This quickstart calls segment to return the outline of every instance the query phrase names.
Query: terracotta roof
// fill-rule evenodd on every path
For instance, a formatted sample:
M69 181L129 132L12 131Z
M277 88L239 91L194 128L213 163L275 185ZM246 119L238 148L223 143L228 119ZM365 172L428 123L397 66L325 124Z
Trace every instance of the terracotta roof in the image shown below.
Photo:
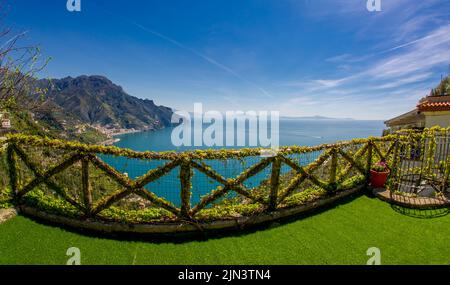
M441 95L439 96L429 96L425 97L419 101L417 107L420 112L425 111L450 111L450 95Z
M432 102L428 103L420 104L418 107L420 111L450 111L450 102L439 102L433 103L435 102Z

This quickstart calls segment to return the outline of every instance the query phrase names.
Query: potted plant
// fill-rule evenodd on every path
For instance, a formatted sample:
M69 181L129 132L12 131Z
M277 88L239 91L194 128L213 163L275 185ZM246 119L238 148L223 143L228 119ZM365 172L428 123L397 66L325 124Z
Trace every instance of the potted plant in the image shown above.
M370 171L370 179L371 185L373 188L377 188L384 187L385 184L390 173L390 169L385 161L380 161L373 166Z

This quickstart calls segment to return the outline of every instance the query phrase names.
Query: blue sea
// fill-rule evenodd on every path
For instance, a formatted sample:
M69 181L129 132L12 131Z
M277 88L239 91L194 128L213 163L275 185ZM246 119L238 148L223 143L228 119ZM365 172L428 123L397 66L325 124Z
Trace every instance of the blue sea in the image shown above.
M280 119L279 130L280 146L294 145L309 146L357 138L364 138L370 136L381 136L384 125L382 121L366 120L368 121L358 120L354 120L308 119ZM115 144L117 147L128 148L139 151L145 151L149 150L156 151L167 151L172 150L181 151L202 148L190 146L174 147L171 141L172 127L160 130L128 134L119 136L120 141Z
M381 136L384 126L382 121L311 119L280 119L279 130L280 145L292 145L309 146L371 136ZM115 145L119 147L132 149L138 151L169 151L173 150L178 151L190 150L200 148L191 146L174 147L171 141L172 127L160 130L129 134L119 136L120 140ZM176 168L163 177L147 185L146 188L176 205L180 207L180 195L179 168ZM145 161L120 157L103 157L104 160L121 172L127 173L130 178L138 177L157 167L164 165L168 161ZM261 157L253 157L240 161L236 160L222 161L205 161L209 166L226 178L236 177L246 168L259 161ZM195 169L192 181L193 185L191 203L195 204L204 196L220 185ZM270 173L270 167L243 183L248 188L257 186L262 180L267 178ZM305 164L316 158L309 156Z

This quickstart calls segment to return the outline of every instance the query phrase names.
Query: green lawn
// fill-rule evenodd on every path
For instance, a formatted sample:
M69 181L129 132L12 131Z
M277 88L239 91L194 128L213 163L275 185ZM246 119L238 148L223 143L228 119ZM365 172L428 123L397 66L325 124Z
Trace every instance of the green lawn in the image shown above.
M369 247L378 247L381 251L381 264L450 264L450 215L429 218L429 215L441 212L415 212L428 218L411 217L394 210L390 205L375 199L362 196L352 201L309 217L276 227L243 235L216 238L205 241L191 241L183 243L161 243L126 241L89 237L63 230L56 227L45 226L20 216L0 225L0 264L65 264L67 259L66 250L70 247L80 247L82 264L365 264L368 258L366 252Z

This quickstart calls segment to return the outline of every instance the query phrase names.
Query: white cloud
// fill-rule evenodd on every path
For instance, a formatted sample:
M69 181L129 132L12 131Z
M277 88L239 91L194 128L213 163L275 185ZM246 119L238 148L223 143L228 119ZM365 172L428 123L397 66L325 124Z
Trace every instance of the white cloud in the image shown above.
M377 78L392 79L397 77L415 74L418 72L425 72L430 70L434 67L441 65L447 65L450 61L450 25L446 25L435 30L419 40L415 41L407 51L386 58L377 63L366 72L369 76L373 76Z
M293 115L307 115L324 114L329 116L385 119L410 110L415 107L418 99L428 94L430 88L434 87L438 82L436 70L441 70L446 68L450 62L450 24L448 23L434 29L412 41L399 44L393 47L369 54L360 61L361 56L355 56L349 53L344 53L328 58L325 62L336 63L335 72L337 76L333 78L320 77L315 79L302 80L297 82L293 81L286 85L296 89L303 97L292 99L282 106L284 112ZM354 72L345 74L338 68L339 64L346 64L359 69ZM434 75L437 80L432 80Z
M397 80L391 81L391 82L376 86L375 89L387 89L394 88L408 84L421 82L425 80L430 78L433 74L432 72L426 72L428 73L419 74Z

